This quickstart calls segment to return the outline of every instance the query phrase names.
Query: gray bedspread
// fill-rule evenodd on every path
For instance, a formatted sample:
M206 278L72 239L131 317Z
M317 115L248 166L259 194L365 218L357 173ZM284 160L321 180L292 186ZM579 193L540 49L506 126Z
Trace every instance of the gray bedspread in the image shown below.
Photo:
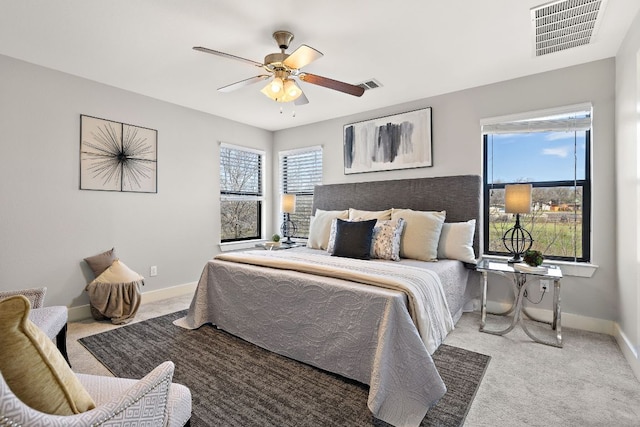
M252 251L221 254L214 259L294 271L321 276L330 277L401 291L406 295L408 311L429 353L433 354L454 326L441 283L437 274L431 270L416 268L394 262L385 262L337 257L328 257L324 251L311 251L315 253L305 253L298 251L273 251L256 250Z
M397 426L418 426L428 410L444 395L446 389L424 344L408 312L406 295L399 291L328 277L322 277L294 271L268 268L213 259L205 266L187 316L175 322L180 326L194 328L209 323L262 347L280 354L370 385L368 405L375 417ZM449 271L443 262L441 269Z

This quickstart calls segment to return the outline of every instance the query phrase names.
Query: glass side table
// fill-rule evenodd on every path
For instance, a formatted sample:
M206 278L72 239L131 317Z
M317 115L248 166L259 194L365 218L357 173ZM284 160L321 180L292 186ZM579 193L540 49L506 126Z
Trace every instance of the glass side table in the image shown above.
M504 335L513 330L518 323L527 335L536 342L557 347L562 347L561 322L561 310L560 287L563 272L556 266L543 265L544 271L522 271L518 270L508 263L486 259L482 259L477 266L477 271L481 272L483 276L481 311L481 322L480 331L496 335ZM548 323L533 318L527 314L523 306L523 300L526 289L532 281L536 282L542 279L553 280L553 319L550 324L555 333L555 341L550 341L541 339L532 334L522 320L522 316L525 315L532 320L543 323ZM510 325L505 330L495 331L486 329L486 306L488 279L488 274L496 274L510 279L514 291L515 299L514 304L510 310L498 315L506 315L513 312L513 318Z
M284 250L293 248L297 247L306 246L306 244L296 242L289 244L282 242L281 244L277 245L268 245L266 241L265 243L259 243L255 244L256 249L257 248L261 248L267 250Z

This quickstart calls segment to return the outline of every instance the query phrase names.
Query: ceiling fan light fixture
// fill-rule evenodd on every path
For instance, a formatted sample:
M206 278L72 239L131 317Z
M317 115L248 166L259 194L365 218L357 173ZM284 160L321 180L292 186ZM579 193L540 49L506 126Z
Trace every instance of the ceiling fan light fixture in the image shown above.
M295 100L302 95L302 91L295 82L295 81L289 78L281 79L277 77L260 91L271 99L277 102L290 102ZM279 88L279 91L273 91L274 87ZM276 82L277 79L280 82Z
M302 91L294 81L290 79L287 79L284 84L284 90L286 94L292 101L296 99L301 95Z
M276 94L280 94L282 92L284 84L282 79L278 77L275 77L272 81L270 85L270 89L272 93Z
M278 101L281 97L280 92L273 93L272 88L272 82L269 82L261 91L264 95L271 99L275 101Z

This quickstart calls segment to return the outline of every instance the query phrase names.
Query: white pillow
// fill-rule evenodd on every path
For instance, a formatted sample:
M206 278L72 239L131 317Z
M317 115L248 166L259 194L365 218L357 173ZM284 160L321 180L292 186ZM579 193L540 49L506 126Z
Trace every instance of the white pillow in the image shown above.
M392 211L392 220L403 218L406 222L401 240L400 251L400 256L404 258L408 258L426 261L436 261L438 256L437 251L442 228L446 215L446 211L416 211L409 209L394 209Z
M324 211L316 208L315 216L311 217L309 232L309 236L307 242L307 247L317 249L321 249L326 250L328 246L331 226L331 223L334 218L348 219L349 210L337 211Z
M466 222L452 223L444 223L442 229L438 246L438 258L443 258L452 259L475 264L476 260L473 248L473 242L475 231L476 220L473 219Z
M391 220L391 214L392 210L390 209L382 211L373 211L357 210L349 207L349 220L353 221L354 220L367 220L371 219L384 220Z

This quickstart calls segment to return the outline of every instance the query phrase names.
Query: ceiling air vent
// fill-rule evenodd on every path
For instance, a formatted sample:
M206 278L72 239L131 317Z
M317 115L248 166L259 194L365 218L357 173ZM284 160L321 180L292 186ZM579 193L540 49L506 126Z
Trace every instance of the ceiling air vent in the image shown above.
M605 7L606 0L561 0L545 4L531 9L531 19L533 26L535 38L535 56L540 56L588 44L592 41Z
M364 91L375 89L383 86L382 85L381 83L375 79L371 79L369 80L361 83L356 86L358 86L364 89L366 90Z

